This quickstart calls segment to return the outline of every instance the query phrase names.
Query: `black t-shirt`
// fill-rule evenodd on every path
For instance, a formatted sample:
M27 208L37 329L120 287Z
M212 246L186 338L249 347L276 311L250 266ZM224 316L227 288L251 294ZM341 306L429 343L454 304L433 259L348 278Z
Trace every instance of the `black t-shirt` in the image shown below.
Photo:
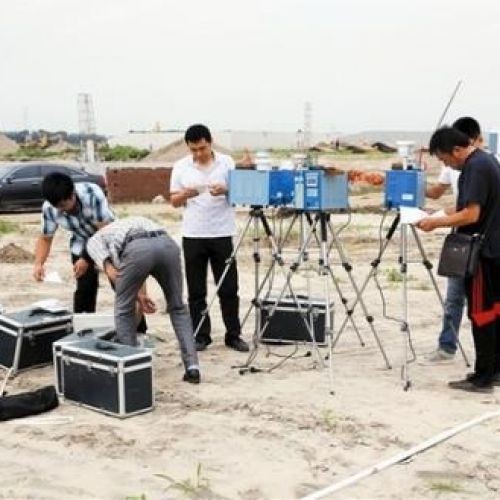
M457 210L461 210L470 204L480 204L480 216L478 222L465 226L459 227L456 231L468 234L487 233L483 250L483 256L490 258L500 258L500 165L494 156L477 148L468 158L462 168L458 183Z

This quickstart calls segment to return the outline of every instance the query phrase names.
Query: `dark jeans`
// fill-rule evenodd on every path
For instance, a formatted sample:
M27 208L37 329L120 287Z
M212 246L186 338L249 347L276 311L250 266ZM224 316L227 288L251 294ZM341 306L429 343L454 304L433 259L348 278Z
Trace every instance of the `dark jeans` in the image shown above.
M189 308L194 330L196 329L207 306L206 300L207 290L207 272L209 262L214 280L218 283L226 266L226 262L233 250L232 237L206 238L193 238L183 237L183 249L188 291ZM239 338L241 331L239 316L238 278L236 262L233 262L218 290L218 294L222 315L226 330L225 339ZM210 341L211 327L210 317L207 315L197 335L197 340L203 340Z
M76 313L91 313L95 312L98 287L98 272L93 263L94 262L90 262L87 270L84 275L77 279L77 286L74 293L73 310ZM73 265L80 257L72 254L71 257Z

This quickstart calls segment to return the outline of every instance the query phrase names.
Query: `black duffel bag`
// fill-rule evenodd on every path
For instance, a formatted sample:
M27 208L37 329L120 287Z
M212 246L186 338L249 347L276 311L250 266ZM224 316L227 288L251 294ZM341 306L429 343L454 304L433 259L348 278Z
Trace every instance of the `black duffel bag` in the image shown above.
M28 392L14 395L0 397L0 421L2 421L29 416L38 414L52 410L58 406L58 398L54 386L47 386L32 392Z

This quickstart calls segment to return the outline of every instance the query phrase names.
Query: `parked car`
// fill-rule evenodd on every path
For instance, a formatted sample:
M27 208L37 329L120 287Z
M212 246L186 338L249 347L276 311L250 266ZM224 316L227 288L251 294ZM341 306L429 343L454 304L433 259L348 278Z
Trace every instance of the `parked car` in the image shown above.
M36 211L40 209L43 203L41 188L43 179L48 173L59 172L69 175L75 183L80 182L88 182L98 184L106 194L106 182L104 176L89 173L77 166L71 165L36 162L25 162L0 166L0 212L13 211Z

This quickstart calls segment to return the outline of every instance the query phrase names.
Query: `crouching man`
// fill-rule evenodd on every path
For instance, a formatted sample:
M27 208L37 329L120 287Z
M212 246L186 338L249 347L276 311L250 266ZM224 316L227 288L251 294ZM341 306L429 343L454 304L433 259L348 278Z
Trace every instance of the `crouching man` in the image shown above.
M181 272L180 251L177 245L160 226L148 219L141 217L129 217L111 223L99 230L88 240L86 250L93 260L105 273L114 285L116 295L114 313L118 342L129 345L137 345L137 337L136 302L138 301L144 312L155 312L156 306L146 293L144 284L148 276L152 275L162 288L173 328L179 342L185 372L183 380L192 383L200 383L200 375L190 316L182 297L183 280Z

